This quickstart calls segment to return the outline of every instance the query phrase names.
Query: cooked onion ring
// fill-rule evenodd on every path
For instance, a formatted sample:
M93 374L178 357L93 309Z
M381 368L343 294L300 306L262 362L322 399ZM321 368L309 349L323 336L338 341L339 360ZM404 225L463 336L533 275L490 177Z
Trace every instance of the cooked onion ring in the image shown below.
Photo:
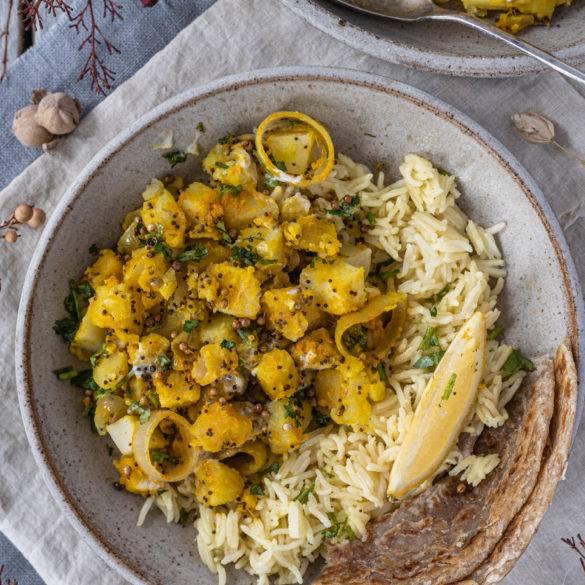
M190 444L191 436L189 423L185 418L170 410L159 410L154 412L146 423L139 426L133 438L133 451L136 461L142 470L150 479L169 482L177 482L185 478L194 471L199 457L199 451ZM175 424L185 447L181 455L181 461L167 474L162 473L153 465L150 455L150 443L154 432L163 420L168 420Z
M337 322L335 332L335 341L340 353L346 357L352 356L342 339L345 332L352 326L367 323L378 317L380 317L385 313L392 312L392 316L389 322L385 325L383 338L376 348L368 353L380 359L386 356L389 351L395 344L402 332L406 315L406 295L402 293L389 292L372 299L360 310L341 316Z
M292 184L302 187L324 180L332 170L334 162L334 147L330 135L323 125L307 115L299 112L289 111L280 111L270 115L262 121L257 130L255 142L259 159L267 171L280 182ZM304 175L292 175L281 170L270 160L263 143L263 138L269 126L275 122L283 119L294 119L302 122L313 129L317 136L317 141L321 148L321 155L311 166L315 173L312 177L306 179Z

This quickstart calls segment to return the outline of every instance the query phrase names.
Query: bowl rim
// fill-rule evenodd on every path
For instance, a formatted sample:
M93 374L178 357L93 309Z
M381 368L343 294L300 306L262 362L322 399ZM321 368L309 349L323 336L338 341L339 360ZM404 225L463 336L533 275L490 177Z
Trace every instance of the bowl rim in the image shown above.
M388 62L405 66L427 72L455 76L489 78L516 77L548 71L547 67L533 58L520 52L516 54L496 57L488 57L481 55L455 56L445 52L425 50L410 44L391 39L382 38L373 32L339 16L315 0L279 0L287 7L316 28L351 47ZM554 52L555 56L573 65L583 64L585 60L585 41L564 47Z
M29 265L22 290L16 328L15 359L17 389L21 415L32 453L51 494L74 527L106 563L134 585L143 585L154 582L138 567L118 553L84 514L60 476L58 468L45 445L40 420L35 406L30 370L30 326L33 301L39 278L39 267L48 253L54 236L75 202L82 194L86 186L106 163L137 136L159 121L189 105L215 95L258 84L287 83L298 81L312 81L337 83L356 86L396 96L440 117L474 139L502 164L505 170L512 175L537 213L547 233L563 275L563 283L570 314L569 335L574 352L578 360L579 380L585 379L585 307L576 269L558 220L538 186L507 149L474 121L454 108L422 91L385 77L348 69L317 67L285 67L259 70L228 76L188 90L162 103L143 116L101 148L67 190L51 215L42 233ZM585 392L580 391L573 432L576 433L585 400Z

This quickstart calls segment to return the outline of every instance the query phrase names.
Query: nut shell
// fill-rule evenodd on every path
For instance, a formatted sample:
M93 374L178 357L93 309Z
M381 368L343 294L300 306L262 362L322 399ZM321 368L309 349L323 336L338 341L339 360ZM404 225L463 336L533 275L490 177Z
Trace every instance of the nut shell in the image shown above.
M44 127L39 124L36 119L36 115L38 107L37 105L29 105L17 111L14 118L12 126L12 131L21 144L28 147L35 148L39 148L45 143L49 142L53 139L53 135Z
M68 134L76 128L79 122L81 109L78 103L75 99L64 93L59 92L57 93L49 93L40 100L36 114L36 121L42 126L55 135L61 135Z

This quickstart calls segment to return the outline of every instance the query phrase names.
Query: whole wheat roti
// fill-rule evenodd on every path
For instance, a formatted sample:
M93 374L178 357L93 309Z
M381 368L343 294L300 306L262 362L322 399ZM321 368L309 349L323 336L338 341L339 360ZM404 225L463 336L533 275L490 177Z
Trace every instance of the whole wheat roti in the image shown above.
M555 355L554 366L556 383L555 402L555 409L550 429L549 440L544 452L542 464L535 488L521 510L508 526L505 533L485 562L477 568L469 578L457 585L485 585L497 583L510 571L531 540L543 516L551 502L557 485L564 474L572 442L578 393L578 384L577 373L570 347L567 342L560 345Z
M509 568L496 577L496 567L511 566L524 548L512 543L514 536L508 536L514 529L516 517L532 507L527 502L544 488L534 489L541 476L543 456L557 467L564 468L568 446L556 455L556 448L546 445L555 404L555 373L552 360L542 359L535 372L509 405L509 419L501 428L484 430L476 445L475 452L481 454L499 452L501 463L478 487L461 490L465 485L455 478L445 478L423 493L404 502L400 508L371 522L365 542L348 544L331 550L327 564L317 582L321 585L343 584L348 585L376 584L381 585L445 585L466 579L466 584L494 582L493 575L498 580ZM557 370L567 372L561 376L569 394L576 393L576 379L571 376L570 353L560 348L556 358ZM554 436L572 433L571 414L562 417L569 431L560 428L555 416ZM539 507L530 513L539 519L548 505L549 495L538 498ZM512 539L508 545L503 544L499 555L498 542L508 537ZM559 472L550 489L551 495L558 480ZM525 538L527 544L537 523ZM509 546L516 552L507 555Z

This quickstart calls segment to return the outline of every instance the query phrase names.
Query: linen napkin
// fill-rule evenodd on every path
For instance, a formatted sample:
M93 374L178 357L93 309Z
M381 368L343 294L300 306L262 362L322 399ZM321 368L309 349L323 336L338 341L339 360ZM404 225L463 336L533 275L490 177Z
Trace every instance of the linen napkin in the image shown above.
M228 74L266 67L285 65L311 65L347 67L384 75L412 84L454 105L482 124L515 153L540 184L564 226L583 280L585 276L585 198L581 190L585 170L550 146L529 145L521 141L510 129L510 114L528 109L539 112L558 122L561 141L585 153L585 97L562 78L552 73L514 79L490 80L454 78L422 73L386 63L355 51L316 30L274 0L221 0L185 29L139 71L90 112L77 129L55 153L38 158L0 194L0 217L9 215L17 202L30 201L50 212L68 186L99 148L137 118L168 98L191 87ZM49 495L32 460L18 411L13 370L13 341L17 306L25 272L38 235L27 231L17 245L3 247L0 262L2 278L0 333L5 341L0 348L0 396L4 407L0 414L0 462L4 473L0 493L0 529L19 547L49 585L86 585L124 583L78 536ZM554 501L528 551L505 581L505 585L576 585L585 579L578 558L560 539L584 531L585 435L582 431L572 455L566 479L560 486Z

